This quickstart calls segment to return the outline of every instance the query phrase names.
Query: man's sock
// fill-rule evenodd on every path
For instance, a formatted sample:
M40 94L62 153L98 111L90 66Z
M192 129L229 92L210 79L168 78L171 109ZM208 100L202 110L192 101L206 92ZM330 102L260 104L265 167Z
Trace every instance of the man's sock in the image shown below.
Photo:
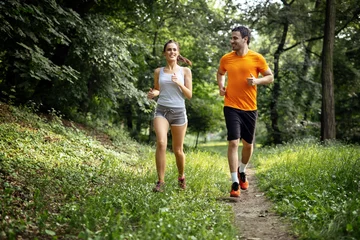
M242 173L240 172L245 172L247 164L245 164L241 162L240 165L239 172Z
M239 178L238 180L237 172L232 172L231 175L232 182L236 182L239 183Z

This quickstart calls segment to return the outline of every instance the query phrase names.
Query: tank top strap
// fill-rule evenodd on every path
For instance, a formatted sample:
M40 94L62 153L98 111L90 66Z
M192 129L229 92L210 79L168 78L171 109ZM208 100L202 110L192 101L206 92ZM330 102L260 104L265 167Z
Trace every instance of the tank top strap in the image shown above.
M181 66L179 71L182 76L184 76L184 72L183 67L182 68Z

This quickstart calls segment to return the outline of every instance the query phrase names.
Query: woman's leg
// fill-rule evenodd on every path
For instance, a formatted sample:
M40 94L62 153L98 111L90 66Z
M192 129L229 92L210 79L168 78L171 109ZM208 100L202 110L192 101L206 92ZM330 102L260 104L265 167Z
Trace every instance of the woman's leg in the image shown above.
M156 167L158 175L158 181L163 182L164 182L165 178L166 159L167 137L169 126L168 120L162 117L156 117L153 122L156 135Z
M182 126L171 126L172 140L172 149L175 155L177 167L178 169L178 177L183 179L184 175L185 163L185 155L183 149L183 145L187 127L187 124L186 124Z

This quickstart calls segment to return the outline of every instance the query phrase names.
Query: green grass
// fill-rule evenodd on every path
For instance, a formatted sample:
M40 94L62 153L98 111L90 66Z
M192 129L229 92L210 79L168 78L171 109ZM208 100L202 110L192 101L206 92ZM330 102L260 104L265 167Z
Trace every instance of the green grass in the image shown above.
M224 157L228 156L227 155L227 148L228 144L227 141L218 141L216 142L211 142L199 144L198 148L202 151L210 153L216 153Z
M51 120L38 117L25 109L7 108L0 105L0 239L183 239L239 239L238 231L235 227L233 212L230 206L215 199L228 195L229 180L228 165L226 157L227 145L226 141L199 144L199 150L187 150L186 172L188 188L185 192L177 188L177 172L174 157L169 151L167 155L166 192L154 194L151 190L156 180L154 153L154 147L141 145L133 141L121 130L112 128L104 129L108 135L104 135L92 130L85 131L68 122L66 128L59 118L53 115ZM355 145L346 145L338 143L321 145L314 141L301 141L270 148L256 148L252 162L255 166L260 187L274 203L276 211L292 223L292 231L302 239L360 239L360 147Z
M110 130L114 145L105 145L77 128L65 127L55 115L51 121L22 110L10 107L11 115L0 114L0 235L0 239L17 239L21 238L32 239L235 239L238 233L233 224L234 217L231 207L223 202L217 200L217 197L227 195L228 188L227 161L219 161L219 157L198 151L188 151L186 171L188 186L186 191L179 190L177 186L177 171L173 154L167 153L166 192L154 194L151 190L156 180L154 148L137 144L126 137L124 133Z
M257 167L257 174L262 188L276 205L277 211L293 223L293 231L303 239L360 239L360 147L353 145L345 145L338 143L334 143L322 146L314 141L302 141L279 147L264 149L256 153L255 160Z

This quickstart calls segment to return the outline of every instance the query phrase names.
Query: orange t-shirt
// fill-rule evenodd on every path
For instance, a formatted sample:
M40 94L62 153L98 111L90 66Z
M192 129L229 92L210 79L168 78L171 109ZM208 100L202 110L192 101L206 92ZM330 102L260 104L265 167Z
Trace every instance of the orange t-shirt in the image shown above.
M266 61L262 55L251 50L244 56L239 56L233 51L224 55L220 61L220 69L225 72L227 72L227 81L226 92L224 102L224 106L227 106L242 110L249 111L257 110L257 90L256 86L249 86L247 80L248 77L250 77L250 72L256 79L260 73L266 71L268 68Z

